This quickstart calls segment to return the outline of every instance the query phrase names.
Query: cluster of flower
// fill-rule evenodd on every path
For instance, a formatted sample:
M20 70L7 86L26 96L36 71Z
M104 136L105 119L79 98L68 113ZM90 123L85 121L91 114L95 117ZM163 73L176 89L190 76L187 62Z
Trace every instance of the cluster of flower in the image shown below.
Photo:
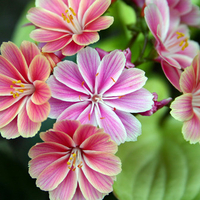
M36 0L36 6L28 11L27 17L35 28L29 36L40 44L23 41L19 49L13 42L6 42L1 45L0 65L0 131L2 136L7 139L21 137L33 137L40 129L41 123L49 117L57 120L52 129L40 134L43 143L36 144L29 152L29 157L33 160L29 161L29 172L32 177L37 179L36 183L42 190L49 191L51 200L61 199L74 200L92 200L101 199L112 190L112 186L116 176L121 170L121 161L115 154L117 150L117 146L127 141L136 141L141 132L141 124L133 114L151 115L159 109L170 102L171 98L158 102L156 93L151 93L143 87L147 80L144 71L135 67L131 62L131 54L130 49L106 52L101 49L87 46L99 40L98 31L109 28L114 20L112 16L102 16L111 4L111 0ZM199 46L197 42L189 40L189 30L187 25L200 27L200 12L197 6L193 6L189 0L133 0L132 2L141 8L147 25L155 38L154 46L157 52L155 60L160 62L167 79L183 94L172 103L172 116L179 120L184 121L183 132L186 139L193 143L200 141L199 129L200 125L199 103L200 95L199 91L200 61ZM67 59L68 56L77 54L77 64Z

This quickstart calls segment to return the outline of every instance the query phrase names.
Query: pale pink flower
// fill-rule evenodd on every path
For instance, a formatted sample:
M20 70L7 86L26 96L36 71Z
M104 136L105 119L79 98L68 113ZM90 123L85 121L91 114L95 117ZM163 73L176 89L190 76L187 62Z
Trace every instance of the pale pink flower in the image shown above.
M109 135L105 133L103 129L99 129L89 124L81 125L80 122L71 120L62 120L64 121L59 121L54 124L53 128L46 132L41 133L40 136L44 143L39 143L32 147L29 152L29 157L33 159L29 163L29 172L32 178L36 178L37 179L36 183L39 188L46 191L49 191L50 200L79 200L77 199L86 200L98 200L103 199L104 196L113 190L112 187L115 177L121 170L121 163L119 158L114 155L117 150L117 144L113 141L111 139Z
M153 95L143 87L147 79L144 75L144 71L134 68L124 69L126 60L123 52L116 50L106 55L101 60L97 51L89 46L77 53L77 64L70 61L66 61L60 62L54 70L54 74L48 79L48 83L51 89L53 98L50 99L51 109L49 117L58 119L59 120L68 119L79 120L84 124L91 123L89 124L97 125L105 130L106 133L110 134L111 138L119 144L128 141L135 141L141 133L141 123L129 112L134 113L143 112L151 109L153 102Z
M15 138L19 136L28 137L32 137L37 133L41 126L41 122L46 119L50 111L50 106L48 101L51 96L50 90L48 86L45 82L50 74L50 65L48 61L44 56L40 54L40 51L36 45L30 42L25 41L21 44L20 49L14 44L11 42L1 44L0 67L0 131L2 136L8 139Z
M159 55L159 59L161 63L163 70L165 74L169 80L176 88L180 90L179 84L179 80L181 72L187 67L191 65L192 60L199 50L199 46L197 42L189 40L189 31L187 25L181 25L179 20L174 13L170 12L168 4L166 0L151 0L151 3L148 4L144 11L145 13L145 17L147 24L149 28L156 40L155 45L156 50Z
M108 28L113 22L113 17L107 16L101 16L108 8L111 4L111 0L36 0L36 7L29 10L27 17L37 28L30 35L35 41L47 43L42 49L43 52L55 52L61 50L62 54L66 56L73 55L81 49L86 46L99 40L99 36L98 31Z
M194 59L191 66L187 67L183 73L181 74L180 83L180 87L183 92L183 94L175 99L175 100L171 105L171 115L176 119L184 122L183 125L182 132L184 136L185 139L191 143L193 143L200 142L200 52Z

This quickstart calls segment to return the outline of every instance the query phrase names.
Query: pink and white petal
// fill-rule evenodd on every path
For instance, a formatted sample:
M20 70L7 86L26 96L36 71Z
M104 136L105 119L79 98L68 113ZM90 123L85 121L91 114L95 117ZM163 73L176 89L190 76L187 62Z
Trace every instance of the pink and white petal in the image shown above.
M83 157L85 163L93 170L105 175L114 176L121 172L121 163L120 159L116 156L110 153L96 152L92 152L92 151L90 152L84 152Z
M119 118L111 108L106 105L100 104L99 103L99 108L95 107L95 111L97 122L99 126L99 127L104 128L104 131L111 136L111 139L115 141L117 144L124 143L127 137L126 131L124 126Z
M198 84L200 79L200 51L195 57L193 60L192 65L195 73L196 79L196 84Z
M109 0L97 0L95 1L94 1L92 5L89 7L88 8L83 16L82 21L82 26L83 24L87 25L99 17L107 10L111 3L111 1Z
M77 185L76 191L72 199L73 200L86 200L83 195L79 187L79 185Z
M92 150L90 151L96 151L107 152L115 154L116 153L118 148L116 143L115 142L111 140L110 135L106 134L103 129L99 129L102 131L98 133L98 132L93 135L90 136L84 140L83 141L80 145L80 148L85 150L83 151L85 152Z
M187 13L192 9L192 5L191 0L180 0L176 5L174 8L175 9L181 14L179 15L183 15Z
M51 71L50 65L48 61L45 56L41 55L36 55L38 56L35 56L30 65L28 75L30 81L33 82L37 80L46 81L50 74L50 69Z
M73 120L77 120L77 119L82 112L87 108L90 103L86 102L77 102L79 103L75 103L62 112L60 116L56 119L59 121L60 120L68 119Z
M38 122L42 122L47 119L48 116L50 112L50 104L47 102L43 104L39 105L34 104L31 99L28 99L26 106L27 112L27 114L30 120L37 123Z
M28 41L23 41L21 44L20 49L26 60L27 65L29 66L34 57L40 54L40 50L39 49L36 45L36 44L33 43Z
M80 71L82 76L90 89L91 92L94 92L95 83L95 79L97 72L97 70L100 64L100 58L98 52L94 49L90 47L86 47L86 48L80 51L77 55L77 61L78 67Z
M180 86L181 90L185 93L192 93L196 86L196 76L193 66L189 66L191 67L187 67L184 71L185 72L182 72L180 80ZM199 80L198 81L199 83Z
M85 93L78 92L68 87L60 82L52 75L48 80L47 83L51 89L52 97L65 101L72 102L79 102L83 100L88 99L88 95L84 94Z
M199 46L198 42L192 40L188 40L188 41L189 46L188 44L187 48L183 49L185 50L180 52L182 53L178 52L181 54L189 57L192 59L199 53Z
M60 144L66 146L68 148L76 147L75 146L75 144L71 137L66 133L61 131L55 130L57 131L50 129L52 130L48 130L50 131L40 133L40 137L43 141L48 142L52 142Z
M65 3L61 0L47 0L49 1L43 0L36 0L35 5L37 7L41 7L47 10L57 14L57 15L61 15L61 13L65 13L65 12L68 8Z
M58 118L59 115L66 109L70 106L74 104L73 102L68 102L53 98L50 98L48 102L50 103L50 107L51 107L49 116L47 117L54 119Z
M34 81L33 85L35 86L35 90L31 97L31 100L34 104L41 105L45 103L49 100L51 96L51 92L49 86L43 81Z
M65 178L58 186L58 187L53 190L49 192L49 195L50 199L55 200L60 199L65 200L63 199L70 200L73 198L73 197L76 191L77 185L77 176L75 172L71 170L70 170L66 177Z
M71 61L65 60L65 61L58 63L57 67L54 70L54 75L58 81L64 84L74 90L80 92L87 94L89 94L88 93L83 86L84 80L80 72L78 67L75 63Z
M46 142L42 143L38 143L34 146L33 146L29 152L28 156L33 159L34 158L40 155L42 155L48 153L63 153L63 155L66 155L67 151L69 151L70 148L67 147L61 144L54 142ZM70 156L70 151L69 154Z
M95 84L96 88L95 88L99 94L102 93L103 93L112 87L116 82L120 76L125 66L126 59L123 53L118 50L115 50L108 54L109 55L104 56L99 66L97 71L96 82Z
M7 59L0 55L0 74L3 75L4 75L16 80L20 80L24 82L26 82L26 81L22 75L20 73L15 67L12 63L10 63Z
M21 109L22 111L24 106L25 108L26 98L22 98L24 99L21 99L11 106L6 109L2 111L0 111L0 128L3 128L4 127L13 121L13 120L21 111Z
M83 45L79 45L77 44L73 41L72 40L69 44L62 49L62 54L65 56L71 56L75 54L79 51L84 47Z
M83 172L81 171L83 170L79 170L79 183L80 189L85 199L97 200L101 200L103 198L103 194L96 189L91 184L87 179Z
M69 156L64 156L60 158L59 159L52 163L48 166L41 172L37 178L36 185L41 189L46 191L53 190L64 180L67 175L69 171L69 170L67 162L69 158Z
M91 30L91 32L103 30L108 28L113 24L114 20L114 18L110 16L102 16L98 18L90 23L86 26L85 25L84 31L86 32L90 32Z
M185 140L189 141L192 144L196 144L194 143L200 142L200 136L199 132L200 128L200 124L199 115L198 117L195 113L192 118L189 120L184 122L182 130L182 132L184 136Z
M27 80L28 68L26 61L21 51L20 50L14 43L10 42L3 42L3 44L1 46L1 53L3 57L10 61L13 65L19 72L24 78L26 80Z
M20 136L19 131L18 133L17 121L17 117L14 118L16 119L14 119L7 125L2 128L0 128L0 132L2 137L8 139L14 139Z
M77 16L79 8L81 0L67 0L69 5L67 6L72 8L73 8L73 9ZM84 3L87 4L87 2Z
M127 134L126 142L127 141L137 141L137 137L141 135L142 131L141 127L141 123L139 121L136 117L129 113L117 110L115 110L115 112L122 122L126 130Z
M82 170L85 176L91 185L100 192L103 193L109 193L113 190L112 186L114 181L112 177L110 176L105 175L100 173L93 170L88 166L85 164L84 166L83 164Z
M169 7L175 7L180 0L167 0Z
M31 137L35 136L40 129L41 125L41 122L35 122L31 121L29 117L28 116L26 109L26 107L24 106L18 116L17 124L18 128L18 130L21 136L25 138Z
M63 121L58 121L54 124L53 129L59 131L63 132L70 136L72 139L75 132L77 129L81 124L79 121L73 120L61 120Z
M89 124L85 124L80 126L79 126L75 132L73 136L73 139L77 146L80 146L81 144L82 143L89 137L93 135L98 131L97 127L93 126Z
M30 35L30 37L36 41L41 42L49 42L53 41L58 40L65 37L69 35L70 34L58 31L45 30L45 29L38 28L38 29L33 30Z
M33 7L28 11L27 18L30 21L35 25L38 27L45 29L50 30L58 31L66 33L70 33L70 29L69 29L67 24L63 19L61 16L62 13L60 13L60 16L55 13L51 12L40 7Z
M153 104L154 104L152 98L153 100L153 95L147 90L143 88L140 89L134 92L123 96L119 96L118 98L114 99L104 99L105 104L109 105L108 106L122 111L136 113L140 112L144 112L151 109Z
M161 62L162 68L167 78L171 83L177 90L181 91L180 85L179 84L180 78L182 71L181 69L178 69L170 65L166 62L163 59Z
M142 88L145 84L147 79L144 74L146 73L142 70L135 68L130 68L132 69L127 69L123 71L121 75L117 81L110 89L105 92L103 96L105 97L114 96L125 95L129 93L133 92Z
M186 93L188 94L184 94L176 98L172 103L170 107L172 109L170 113L176 119L180 121L183 121L190 120L193 116L194 115L192 103L192 98L193 98L191 93Z
M74 42L78 44L78 45L85 46L86 46L93 43L97 42L99 39L99 34L96 32L83 32L80 34L73 34L72 38Z
M67 35L67 36L61 38L57 40L49 42L46 44L45 45L42 49L43 52L55 52L61 50L67 46L72 40L72 36L71 35Z

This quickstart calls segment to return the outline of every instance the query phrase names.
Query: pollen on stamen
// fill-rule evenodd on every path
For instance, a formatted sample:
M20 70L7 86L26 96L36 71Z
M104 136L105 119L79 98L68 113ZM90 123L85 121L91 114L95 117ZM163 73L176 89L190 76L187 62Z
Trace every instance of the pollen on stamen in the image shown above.
M105 117L100 117L100 119L105 119Z
M186 35L180 32L176 32L177 36L178 34L177 39L178 39L185 36Z
M116 82L112 76L111 79L114 81L112 82Z
M90 120L91 114L89 112L88 116L89 122Z
M71 165L71 164L68 160L67 165Z
M116 108L114 106L113 111L116 111Z
M72 8L71 7L69 8L73 15L76 16L76 14Z
M98 72L95 76L97 77L99 74Z
M10 85L10 88L13 88L13 85Z
M83 86L84 85L84 81L80 84Z
M121 98L125 96L126 95L121 95L123 96L120 96L117 98Z

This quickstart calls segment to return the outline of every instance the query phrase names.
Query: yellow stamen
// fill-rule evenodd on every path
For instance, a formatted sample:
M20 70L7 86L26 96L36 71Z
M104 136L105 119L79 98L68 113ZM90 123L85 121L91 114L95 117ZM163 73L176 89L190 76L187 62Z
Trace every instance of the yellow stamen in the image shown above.
M68 165L72 164L68 161L67 164Z
M18 91L23 93L24 91L25 90L19 89Z
M76 16L76 14L72 8L71 7L69 8L73 15Z
M111 79L114 81L112 82L116 82L112 76Z
M100 74L98 73L94 76L98 76Z
M185 36L186 35L180 32L176 32L177 36L178 34L177 39L178 39Z
M10 85L10 88L13 88L13 85Z

